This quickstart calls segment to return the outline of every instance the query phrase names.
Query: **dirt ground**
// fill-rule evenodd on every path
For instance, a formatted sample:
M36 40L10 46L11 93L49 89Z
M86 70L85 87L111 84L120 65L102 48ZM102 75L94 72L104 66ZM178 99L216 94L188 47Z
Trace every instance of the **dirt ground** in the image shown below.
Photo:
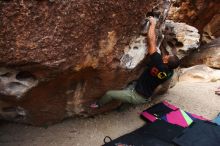
M123 112L119 112L115 111L96 116L95 118L88 118L84 119L80 118L66 120L61 123L48 127L43 128L11 123L0 123L0 145L3 146L46 146L99 146L103 144L103 140L105 136L109 136L114 139L124 134L134 130L143 125L145 123L139 117L138 113L147 108L150 105L140 105L142 106L132 107ZM220 82L199 83L179 82L174 88L170 89L168 93L153 101L152 104L160 101L161 100L166 100L183 109L184 110L203 116L209 119L213 119L220 111L220 96L214 95L214 91L219 85L220 87Z

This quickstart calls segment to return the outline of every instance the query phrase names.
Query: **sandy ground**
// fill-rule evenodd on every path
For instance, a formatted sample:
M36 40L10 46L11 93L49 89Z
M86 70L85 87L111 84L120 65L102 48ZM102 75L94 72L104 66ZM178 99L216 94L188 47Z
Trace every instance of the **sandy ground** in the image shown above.
M26 146L92 146L99 146L103 144L103 139L105 136L109 136L114 139L137 128L142 126L145 123L139 117L138 113L147 108L150 105L140 105L142 106L132 107L123 112L119 112L115 111L97 116L94 118L80 119L70 119L66 120L61 123L51 126L47 128L29 126L11 123L4 123L0 125L0 145L3 146L19 146L17 145ZM220 87L220 82L200 83L195 83L179 82L174 88L170 89L168 93L153 101L155 103L165 99L177 106L181 107L184 110L197 114L201 115L209 119L213 119L220 111L220 96L214 95L214 91L219 85Z

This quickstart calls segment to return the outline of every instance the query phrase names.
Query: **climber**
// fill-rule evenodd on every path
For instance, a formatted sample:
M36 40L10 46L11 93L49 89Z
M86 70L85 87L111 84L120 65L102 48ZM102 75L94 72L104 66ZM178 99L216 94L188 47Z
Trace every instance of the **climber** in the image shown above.
M133 104L142 104L151 101L151 97L157 89L156 88L161 84L165 82L171 78L173 74L173 69L177 68L179 65L179 60L177 56L175 55L166 55L162 57L157 51L156 44L156 34L155 30L156 26L156 19L152 17L149 17L149 23L150 23L148 32L146 37L148 42L147 45L148 52L150 59L150 61L146 68L137 81L136 85L132 88L128 88L123 90L113 90L107 91L105 95L99 100L96 102L91 104L90 107L93 108L98 108L113 100L114 99Z

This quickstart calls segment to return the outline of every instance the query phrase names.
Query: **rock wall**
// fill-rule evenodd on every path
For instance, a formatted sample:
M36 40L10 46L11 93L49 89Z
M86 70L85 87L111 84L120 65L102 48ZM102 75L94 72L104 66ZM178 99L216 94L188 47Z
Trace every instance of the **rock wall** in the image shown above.
M0 2L0 63L1 67L0 72L0 85L1 117L5 119L15 121L37 125L50 124L61 120L67 117L91 115L91 110L87 108L90 103L101 96L109 89L120 89L124 87L131 81L136 79L141 69L141 65L139 61L134 68L130 70L122 67L120 59L124 53L124 49L134 37L140 34L140 23L144 18L146 12L151 11L153 6L162 2L158 0L135 0L131 1L97 0L57 0L51 1L47 0L37 1L30 1L11 0ZM108 106L106 110L111 110L114 106Z
M171 19L175 21L182 22L184 22L197 28L203 36L203 40L206 42L210 42L213 38L216 38L220 36L220 30L219 32L220 23L219 19L220 15L219 16L220 12L219 6L220 8L220 4L219 0L173 0L173 4L170 10L169 17Z
M188 56L184 57L184 58L181 63L183 67L188 67L200 64L205 64L210 67L218 69L220 69L220 38L218 38L213 41L207 44L202 46L197 50L196 50L193 52Z
M160 0L137 0L127 1L121 0L117 1L111 0L51 0L31 1L9 0L0 2L0 109L0 119L4 119L8 120L36 125L43 125L58 122L68 117L81 116L87 116L97 114L88 108L89 104L103 95L107 90L124 88L130 82L134 80L139 76L146 61L146 41L144 37L140 35L141 22L143 21L146 13L157 7L161 13L166 15L166 10L168 1ZM198 41L199 37L198 30L187 25L170 23L167 30L171 30L175 37L169 37L171 42L176 41L178 49L176 53L183 57L187 51L198 47ZM191 45L186 46L184 40L177 36L187 30L191 30L191 32L195 38L189 44ZM117 103L113 103L97 113L110 110L117 106ZM185 30L174 29L179 25L184 26ZM160 21L159 30L166 21Z
M209 67L205 65L195 65L197 66L193 66L188 68L182 68L179 72L179 77L178 79L181 83L182 81L193 82L215 82L219 80L220 80L220 70L217 70Z
M180 23L171 21L172 20L167 20L165 23L164 42L163 41L166 50L170 53L168 54L174 54L178 56L181 59L186 56L190 54L193 50L197 50L197 49L200 45L200 35L197 28L191 26L184 23Z

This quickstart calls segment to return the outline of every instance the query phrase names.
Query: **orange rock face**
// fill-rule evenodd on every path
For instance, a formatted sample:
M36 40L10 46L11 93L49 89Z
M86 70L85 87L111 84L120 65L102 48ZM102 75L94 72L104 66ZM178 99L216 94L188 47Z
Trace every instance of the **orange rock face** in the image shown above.
M87 105L104 94L108 89L121 89L137 77L141 68L141 64L130 70L123 68L120 64L120 60L124 52L124 48L128 45L131 39L140 34L140 23L143 19L146 12L150 11L152 7L158 1L148 0L119 1L107 0L89 0L85 1L81 0L77 1L73 0L53 1L46 0L40 1L22 1L14 0L0 2L0 61L1 65L0 72L0 99L1 103L0 114L0 118L15 121L37 125L50 124L61 120L67 117L72 117L81 115L86 116L92 114L90 109L87 108ZM106 110L113 109L110 105Z
M219 18L220 8L219 10L220 4L219 0L177 0L179 1L175 1L171 9L169 14L169 18L176 21L184 22L197 28L201 33L204 31L206 33L209 33L210 36L219 37L220 34L219 29L220 25ZM207 25L211 27L209 31L210 32L207 32ZM205 31L204 29L205 27Z
M107 90L114 89L122 89L130 82L138 77L144 65L145 59L144 55L146 46L144 39L140 37L141 22L144 18L146 13L152 10L153 7L163 4L164 0L120 0L116 1L112 0L55 0L27 1L11 0L11 1L0 1L0 98L0 119L4 119L19 122L37 125L51 124L63 120L64 118L78 116L86 116L96 114L88 108L89 104L102 96ZM173 15L173 19L186 21L201 29L208 23L199 23L200 19L210 21L217 10L212 1L208 2L202 1L197 10L187 11L187 16L179 10L177 16ZM117 104L112 103L98 113L113 109ZM196 7L190 3L180 3L183 8ZM206 16L203 11L207 10L213 8ZM166 8L158 6L162 9Z

